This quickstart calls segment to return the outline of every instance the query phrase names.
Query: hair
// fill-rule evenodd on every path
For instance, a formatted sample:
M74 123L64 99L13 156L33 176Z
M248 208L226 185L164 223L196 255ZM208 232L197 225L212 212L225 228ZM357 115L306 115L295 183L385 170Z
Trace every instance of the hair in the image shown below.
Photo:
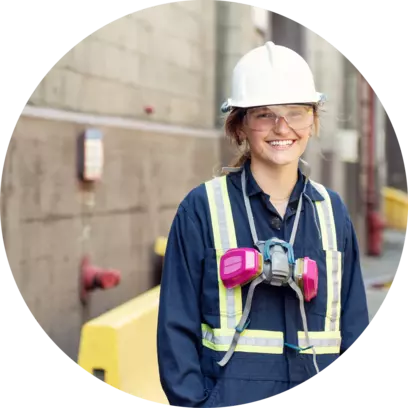
M247 140L242 141L239 136L239 132L243 129L243 122L246 112L246 108L233 108L229 114L225 117L224 130L228 141L238 149L239 153L237 157L229 164L229 167L241 167L250 157L250 148ZM314 116L313 131L313 136L318 137L320 128L320 110L316 103L313 107Z

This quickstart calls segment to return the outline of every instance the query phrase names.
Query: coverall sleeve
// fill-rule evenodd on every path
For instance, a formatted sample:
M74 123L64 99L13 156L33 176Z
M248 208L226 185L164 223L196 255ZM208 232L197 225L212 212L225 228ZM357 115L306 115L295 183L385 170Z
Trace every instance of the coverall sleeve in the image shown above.
M348 215L346 222L345 229L345 247L344 254L343 273L341 297L342 301L341 330L342 339L341 348L341 353L343 353L348 349L367 327L369 323L368 309L365 288L362 275L360 263L359 250L356 234L350 219Z
M163 269L160 296L157 341L158 359L160 378L163 389L171 405L192 407L201 406L208 397L205 387L204 378L200 369L199 349L202 342L201 331L200 296L201 291L202 265L204 250L203 240L195 224L184 208L180 206L169 233Z

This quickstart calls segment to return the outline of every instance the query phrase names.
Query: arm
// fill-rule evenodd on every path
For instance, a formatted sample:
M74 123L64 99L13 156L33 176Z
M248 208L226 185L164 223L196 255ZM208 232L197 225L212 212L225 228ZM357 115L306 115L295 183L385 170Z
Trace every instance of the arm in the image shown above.
M343 353L348 349L367 327L369 322L366 294L360 264L358 243L354 228L349 217L347 216L345 231L345 243L342 287L341 295L342 303L341 328L342 337L341 353Z
M204 254L202 239L196 226L184 208L180 206L169 233L168 242L165 256L161 286L159 310L157 343L159 370L162 387L171 405L194 407L202 405L208 396L205 389L203 376L201 372L199 355L198 351L202 343L201 326L200 301L203 252Z

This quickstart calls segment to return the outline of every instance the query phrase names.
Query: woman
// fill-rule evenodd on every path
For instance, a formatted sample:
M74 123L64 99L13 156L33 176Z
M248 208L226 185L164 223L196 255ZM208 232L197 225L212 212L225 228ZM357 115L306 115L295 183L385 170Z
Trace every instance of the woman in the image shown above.
M169 234L161 287L158 329L158 355L161 383L171 405L191 407L209 407L230 406L257 401L285 391L306 380L326 367L349 348L368 325L366 297L360 267L357 240L349 215L339 195L310 180L307 173L301 170L301 157L311 136L317 133L322 95L315 91L313 76L307 63L292 50L269 42L245 54L233 71L232 97L223 108L228 114L225 125L227 136L245 151L228 174L205 183L191 191L180 204ZM237 258L228 258L228 249L245 248L264 264L245 282L230 286L225 271L237 264Z

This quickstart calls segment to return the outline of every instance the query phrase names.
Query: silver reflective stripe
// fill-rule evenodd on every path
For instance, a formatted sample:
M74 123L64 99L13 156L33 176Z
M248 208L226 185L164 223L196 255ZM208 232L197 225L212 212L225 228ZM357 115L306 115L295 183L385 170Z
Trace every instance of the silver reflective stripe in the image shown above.
M267 347L283 347L283 339L279 339L266 337L247 337L242 333L238 341L238 345L246 346ZM202 334L204 339L215 345L224 346L228 346L232 343L233 336L216 336L212 333L204 330Z
M320 207L323 214L323 219L319 221L325 225L321 227L326 231L327 242L322 238L323 249L326 251L327 256L326 267L328 287L328 291L327 318L326 331L335 331L339 330L340 293L341 289L341 274L339 268L341 268L341 254L337 248L337 241L336 226L334 222L334 217L330 197L326 189L321 185L313 181L312 184L324 198L324 201L320 202Z
M341 342L341 338L320 338L318 339L311 339L311 345L315 347L340 347ZM299 345L302 349L303 348L307 347L307 342L305 338L300 338L299 341Z
M221 241L222 250L225 251L231 248L229 240L228 226L227 221L225 210L225 205L222 194L222 188L220 178L216 178L212 180L212 184L214 189L214 198L217 210L218 222L219 226L219 230ZM227 328L236 328L235 293L234 289L226 289L227 323Z
M327 248L322 248L325 250L332 250L337 251L337 242L333 242L335 237L336 239L335 226L332 221L335 219L331 217L332 210L331 209L331 205L329 204L330 198L326 190L323 186L318 183L311 181L311 183L318 191L323 197L324 201L320 202L324 218L324 223L326 227L327 235ZM323 247L325 244L323 241Z
M331 252L332 260L332 279L333 295L331 307L331 312L330 331L334 331L338 330L337 325L337 320L341 317L338 314L338 307L340 300L340 296L339 267L340 253L336 251Z

